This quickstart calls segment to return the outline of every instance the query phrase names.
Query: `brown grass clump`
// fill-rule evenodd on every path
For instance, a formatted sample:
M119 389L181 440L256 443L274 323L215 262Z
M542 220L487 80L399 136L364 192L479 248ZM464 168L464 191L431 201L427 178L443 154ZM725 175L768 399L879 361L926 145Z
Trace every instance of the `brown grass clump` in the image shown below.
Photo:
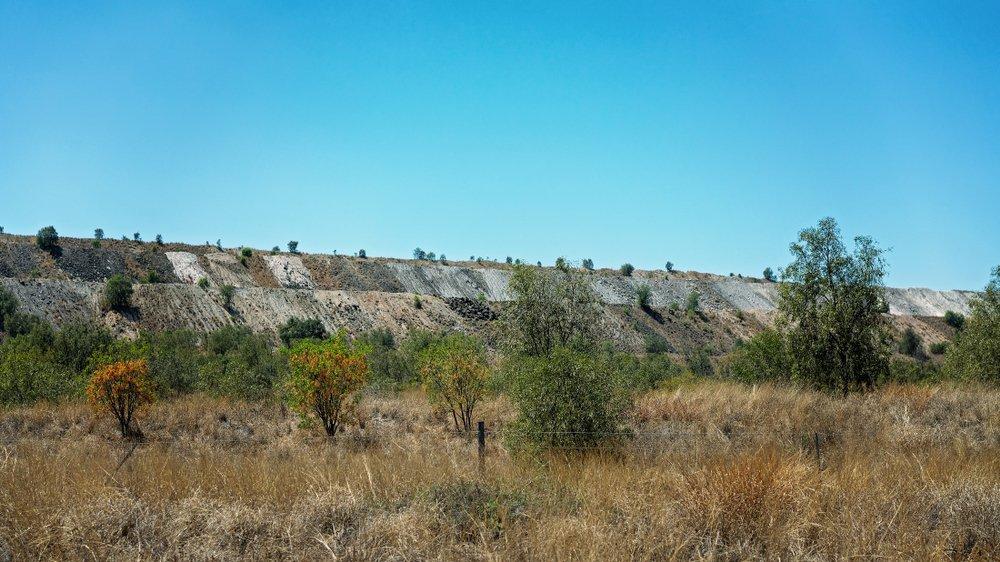
M893 387L846 399L776 387L751 388L715 383L642 396L634 412L635 441L619 450L557 451L533 458L512 457L493 439L481 473L475 443L450 431L451 420L437 418L420 392L365 398L359 409L366 424L348 429L332 446L318 428L311 433L298 430L296 416L276 404L245 404L196 396L152 405L143 426L149 440L127 456L132 445L120 443L111 419L94 420L83 405L37 406L0 412L0 561L8 551L14 559L182 559L213 560L338 558L352 560L423 559L607 560L880 559L993 560L1000 554L1000 393L990 389ZM481 409L491 428L509 419L509 405L498 399ZM805 434L826 430L821 470Z

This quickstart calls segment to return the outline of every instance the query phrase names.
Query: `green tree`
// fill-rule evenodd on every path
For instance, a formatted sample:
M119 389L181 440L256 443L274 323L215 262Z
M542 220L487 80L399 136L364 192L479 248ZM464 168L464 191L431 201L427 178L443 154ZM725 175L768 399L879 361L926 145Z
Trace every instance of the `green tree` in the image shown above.
M912 327L907 327L903 333L898 348L899 353L918 359L924 359L925 357L922 344L922 340L918 334L914 331Z
M131 307L131 299L133 292L133 286L131 280L121 274L113 274L106 282L104 292L103 304L106 309L118 311L124 311Z
M770 282L776 282L777 278L774 272L771 267L766 267L763 271L763 278Z
M490 370L483 344L475 336L459 333L451 333L433 342L422 351L419 357L419 361L422 383L430 401L437 408L450 414L456 430L471 431L475 406L485 395Z
M274 352L264 334L253 334L248 328L235 326L226 326L208 334L205 339L206 358L198 365L197 389L215 396L223 396L243 400L259 400L273 397L275 387L283 377L287 366L283 356Z
M414 260L423 260L427 258L427 253L419 247L418 247L413 250L412 255Z
M298 241L289 241L287 245L289 253L296 254L298 253Z
M65 324L55 334L52 349L53 360L57 363L76 374L84 374L87 370L89 360L93 355L101 353L111 345L114 339L111 333L105 328L90 322L81 322L77 321Z
M883 281L886 267L882 251L870 237L860 236L856 238L854 252L849 252L842 241L836 221L826 217L815 227L802 230L797 241L789 246L794 259L782 274L783 283L779 287L779 319L786 332L793 377L821 388L838 389L845 394L852 389L871 388L888 372L889 337L880 309L885 297Z
M47 252L53 252L57 250L59 242L59 236L56 230L53 226L46 226L39 230L36 236L36 243L39 248Z
M629 263L624 263L620 268L620 273L627 277L631 277L635 269L633 265Z
M535 356L545 355L557 347L593 341L599 316L597 298L585 276L574 270L544 269L521 265L515 265L508 287L513 299L503 310L500 320L501 338L511 350Z
M995 383L1000 382L1000 265L992 271L992 276L984 291L970 301L971 313L966 320L946 358L945 371L951 376L956 378L985 380Z
M103 240L105 236L104 230L101 228L96 228L94 231L94 236L95 240Z
M313 415L320 419L328 436L335 436L360 398L360 393L367 381L368 373L366 358L367 350L353 345L342 331L328 341L300 340L289 351L289 376L287 380L287 396L290 405L304 420Z
M220 295L223 301L223 306L228 310L231 308L233 299L235 292L234 286L229 284L224 284L220 289Z
M586 258L582 260L582 267L587 270L589 271L593 271L594 269L594 264L593 260L589 258Z
M160 234L156 234L155 237L155 242L156 244L161 246L164 244L162 235Z
M673 272L674 268L674 266L673 262L669 261L667 261L665 265L665 268L667 272Z

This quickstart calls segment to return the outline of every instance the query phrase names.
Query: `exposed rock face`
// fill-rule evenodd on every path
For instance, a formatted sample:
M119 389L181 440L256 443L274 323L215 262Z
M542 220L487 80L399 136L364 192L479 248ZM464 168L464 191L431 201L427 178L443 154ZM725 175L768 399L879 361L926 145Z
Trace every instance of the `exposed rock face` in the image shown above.
M167 283L136 286L134 318L128 315L113 322L119 331L185 327L208 331L231 323L274 334L291 316L319 318L329 330L344 328L353 333L384 326L400 336L412 328L476 330L492 320L510 297L507 287L513 269L501 264L478 265L320 255L270 254L259 252L242 261L235 251L221 251L209 246L169 245L165 247L106 239L98 249L85 240L64 239L58 258L39 251L30 237L0 236L0 284L12 290L26 311L45 317L57 326L73 319L103 318L99 305L104 280L118 272L138 280L153 270ZM661 336L678 350L705 343L723 349L763 328L773 313L778 299L776 283L688 272L637 272L630 278L605 270L587 274L606 311L600 323L608 338L627 348L641 348L649 336ZM943 316L948 309L967 314L971 292L889 288L890 313L919 324L928 343L944 338L940 322L918 318ZM703 318L693 320L668 311L673 302L682 307L691 291L699 291ZM635 308L636 290L643 285L649 286L652 315ZM232 306L226 311L218 290L223 284L236 287ZM207 290L196 286L202 277L210 281ZM414 307L413 294L420 294L422 307Z

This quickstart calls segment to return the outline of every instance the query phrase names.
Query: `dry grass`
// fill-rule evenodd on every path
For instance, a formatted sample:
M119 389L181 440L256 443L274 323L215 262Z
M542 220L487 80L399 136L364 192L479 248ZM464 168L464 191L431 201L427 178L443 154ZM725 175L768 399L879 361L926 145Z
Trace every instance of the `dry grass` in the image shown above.
M115 429L107 420L95 421L83 405L43 406L0 412L0 553L8 549L15 559L271 559L639 559L998 559L1000 550L1000 392L991 389L894 387L846 399L781 388L705 384L643 396L634 412L635 441L620 451L558 452L541 459L513 458L498 446L491 446L483 474L479 473L474 443L448 432L446 423L433 418L424 398L416 393L366 400L364 429L344 432L333 446L317 433L296 429L297 421L277 405L230 403L196 396L156 406L142 426L151 439L116 470L127 449L113 438ZM482 412L492 428L511 416L505 402L493 401ZM820 471L806 435L824 433L824 468Z

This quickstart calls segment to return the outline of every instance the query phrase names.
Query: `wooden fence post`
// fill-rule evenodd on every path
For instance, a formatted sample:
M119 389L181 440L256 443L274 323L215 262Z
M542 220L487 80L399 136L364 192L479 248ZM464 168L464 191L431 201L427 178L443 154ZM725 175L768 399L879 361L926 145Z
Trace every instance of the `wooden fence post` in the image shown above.
M480 472L482 472L483 468L485 453L485 422L481 420L477 422L477 433L478 453Z

